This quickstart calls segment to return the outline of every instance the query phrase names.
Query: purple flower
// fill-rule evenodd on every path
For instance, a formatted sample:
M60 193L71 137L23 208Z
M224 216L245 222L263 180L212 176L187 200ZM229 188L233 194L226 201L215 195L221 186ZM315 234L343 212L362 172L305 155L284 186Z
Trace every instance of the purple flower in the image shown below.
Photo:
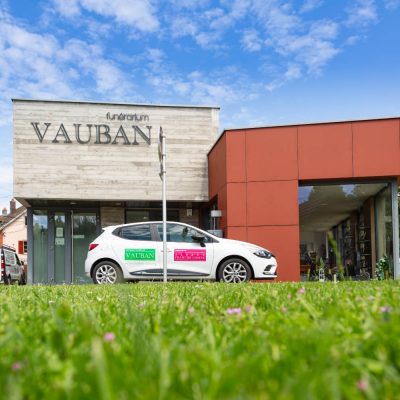
M103 339L107 342L113 342L115 339L115 334L111 332L108 332L104 334Z
M21 362L18 361L13 363L11 368L14 372L18 371L22 369L22 365Z
M193 307L189 307L188 309L188 313L190 313L190 314L194 313L195 309Z
M243 312L242 311L241 308L229 308L226 310L227 314L232 315L236 314L239 315Z
M305 292L305 288L303 287L299 289L298 292L300 294L304 294Z
M289 298L287 299L291 299L292 295L289 293L287 297Z
M380 307L380 312L385 314L390 313L391 309L391 308L387 306L382 306L384 307Z
M357 388L361 391L366 391L368 388L368 381L364 379L360 379L357 383Z

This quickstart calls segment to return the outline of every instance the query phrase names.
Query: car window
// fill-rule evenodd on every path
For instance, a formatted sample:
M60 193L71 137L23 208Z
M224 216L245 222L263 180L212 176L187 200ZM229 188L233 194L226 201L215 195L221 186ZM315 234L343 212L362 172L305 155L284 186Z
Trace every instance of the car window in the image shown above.
M119 235L123 238L129 240L152 241L150 229L150 225L137 225L135 226L130 226L122 227Z
M4 251L5 259L5 263L8 265L14 265L16 264L15 253L5 250Z
M167 242L177 242L194 243L192 236L205 236L205 242L209 242L211 240L202 233L192 228L186 226L175 224L167 224ZM163 224L157 224L157 229L161 240L163 240Z

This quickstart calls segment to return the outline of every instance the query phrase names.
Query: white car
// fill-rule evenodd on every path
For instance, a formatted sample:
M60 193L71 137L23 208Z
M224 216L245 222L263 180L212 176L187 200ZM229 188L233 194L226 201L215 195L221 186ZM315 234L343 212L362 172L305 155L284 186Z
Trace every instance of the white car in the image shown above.
M273 279L277 277L277 262L275 256L267 250L253 244L239 241L220 238L187 224L175 222L167 222L167 246L168 256L167 269L168 279L191 279L214 280L235 283L245 282L251 279ZM91 277L96 284L112 284L126 281L151 280L160 280L163 276L163 227L162 222L147 222L106 227L99 237L89 245L89 249L85 264L85 271L87 276Z
M1 265L0 274L0 283L11 284L17 282L20 284L26 284L26 279L25 268L23 264L20 260L14 248L6 245L0 245L0 267Z

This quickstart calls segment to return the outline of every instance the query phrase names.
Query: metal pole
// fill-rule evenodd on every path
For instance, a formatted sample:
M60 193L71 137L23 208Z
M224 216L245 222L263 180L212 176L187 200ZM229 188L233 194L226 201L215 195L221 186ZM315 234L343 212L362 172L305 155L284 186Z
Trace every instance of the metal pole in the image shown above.
M163 282L166 283L167 281L167 237L166 226L167 217L166 194L166 144L165 137L164 133L161 133L162 145L162 197L163 219Z
M399 256L399 219L398 206L399 208L398 199L398 185L396 180L391 183L392 208L392 224L393 246L393 257L394 279L400 279Z

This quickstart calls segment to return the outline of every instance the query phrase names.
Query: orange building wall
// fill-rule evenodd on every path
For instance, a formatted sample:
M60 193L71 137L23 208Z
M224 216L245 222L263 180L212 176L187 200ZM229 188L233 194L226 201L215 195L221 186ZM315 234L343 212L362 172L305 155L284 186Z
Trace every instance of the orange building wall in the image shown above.
M218 208L223 211L219 227L224 230L225 237L252 242L268 249L276 255L278 260L278 279L282 281L298 281L300 277L298 188L301 181L323 181L335 179L349 180L363 178L400 177L400 118L376 120L259 128L225 131L219 140L209 153L209 193L210 199L218 198Z

